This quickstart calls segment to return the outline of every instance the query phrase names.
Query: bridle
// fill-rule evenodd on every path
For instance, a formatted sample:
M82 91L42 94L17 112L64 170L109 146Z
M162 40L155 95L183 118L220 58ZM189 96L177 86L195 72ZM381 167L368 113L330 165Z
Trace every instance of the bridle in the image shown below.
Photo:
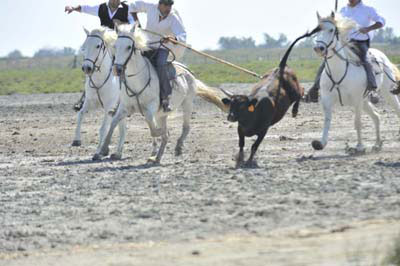
M105 56L105 54L106 46L104 41L100 36L96 35L88 35L87 38L97 38L101 40L101 46L99 47L99 51L95 60L93 60L89 58L85 58L84 61L87 61L92 63L95 71L100 71L100 69L102 62L101 63L99 67L97 64L97 60L98 62L101 53L103 52L103 57L102 61L104 60Z
M106 46L104 41L100 36L96 35L88 35L87 38L97 38L101 40L101 44L99 48L99 52L95 60L93 60L89 58L85 58L84 61L87 61L92 63L93 65L94 71L100 72L101 66L103 63L104 59L106 55ZM104 105L99 93L99 90L104 87L106 83L107 83L111 76L112 70L112 65L107 76L103 83L99 86L96 85L93 80L92 76L93 74L88 75L89 79L89 87L96 90L99 101L102 107L104 107ZM97 61L99 60L101 52L103 55L100 65L97 65Z
M339 31L336 25L331 21L327 20L322 22L330 23L335 26L335 30L330 42L328 43L318 40L316 42L323 45L325 49L324 60L325 67L325 71L328 77L332 83L332 85L329 91L331 91L332 92L335 87L338 93L339 99L341 105L344 106L341 93L339 88L342 82L343 82L347 75L350 63L348 59L343 57L339 52L341 50L345 47L347 46L347 44L343 45L339 50L332 48L334 54L330 56L328 55L330 48L336 39L337 43L339 40ZM335 55L339 57L341 60L346 62L346 67L345 72L341 79L339 81L335 81L333 78L331 68L330 68L328 60L334 57Z
M137 76L141 73L142 73L144 68L140 70L136 73L131 75L126 75L126 73L125 73L127 65L132 58L133 54L136 53L137 48L136 48L135 44L135 40L129 36L118 36L118 39L127 39L131 41L132 43L132 47L129 55L123 64L113 64L122 68L122 72L120 76L120 91L122 87L122 84L124 84L127 96L131 98L135 97L140 111L143 116L143 111L140 104L139 100L139 96L143 93L150 84L151 82L151 71L149 61L145 60L148 71L148 80L144 87L138 92L136 92L130 88L129 84L128 86L127 78L129 78Z

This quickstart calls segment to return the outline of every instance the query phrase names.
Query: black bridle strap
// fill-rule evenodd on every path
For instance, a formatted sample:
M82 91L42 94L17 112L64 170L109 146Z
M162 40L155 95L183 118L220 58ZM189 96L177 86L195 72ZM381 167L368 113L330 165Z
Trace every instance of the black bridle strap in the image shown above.
M105 57L105 50L106 48L104 40L99 36L97 35L88 35L87 38L97 38L101 40L101 44L98 55L94 61L93 60L89 58L85 58L84 61L88 61L92 63L93 63L95 71L96 70L100 70L100 67L96 65L102 51ZM103 59L104 61L104 56Z

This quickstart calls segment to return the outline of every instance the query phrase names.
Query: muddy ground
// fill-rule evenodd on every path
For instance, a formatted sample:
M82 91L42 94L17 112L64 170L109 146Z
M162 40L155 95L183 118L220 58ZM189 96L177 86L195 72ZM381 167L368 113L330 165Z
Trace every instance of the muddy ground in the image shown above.
M260 148L257 156L259 169L235 169L233 157L237 150L236 124L227 123L225 115L210 104L197 100L192 121L192 128L182 157L174 158L174 146L181 131L181 114L177 113L169 120L171 140L160 166L151 167L145 163L151 151L151 140L145 121L137 114L129 118L127 141L122 162L106 160L94 163L91 159L97 144L101 113L95 112L87 116L84 122L82 138L83 146L79 148L71 147L77 117L70 107L79 98L79 94L49 94L45 95L13 95L0 97L0 265L268 265L337 265L331 254L339 250L348 265L353 265L351 252L359 250L358 255L375 249L381 257L383 250L400 229L400 165L399 120L392 111L381 103L378 107L382 117L383 150L377 154L370 150L363 156L350 156L345 153L346 145L354 146L356 141L352 111L347 108L338 108L335 113L331 133L331 141L324 152L314 152L310 144L312 140L320 137L322 126L322 112L319 104L301 104L299 117L295 119L288 116L271 130ZM374 130L372 121L364 115L364 139L369 149L374 143ZM313 262L303 262L296 253L304 255ZM344 233L341 243L332 240ZM225 85L227 89L247 86ZM312 244L313 237L318 239L318 244ZM367 255L357 258L362 261ZM246 148L253 142L248 140Z

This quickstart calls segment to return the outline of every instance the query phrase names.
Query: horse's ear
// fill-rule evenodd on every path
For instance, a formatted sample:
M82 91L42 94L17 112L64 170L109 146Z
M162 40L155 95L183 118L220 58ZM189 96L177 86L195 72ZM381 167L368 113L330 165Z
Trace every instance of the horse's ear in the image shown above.
M317 12L317 17L320 22L321 18L321 17L318 11Z
M85 32L87 36L88 35L91 33L84 27L83 28Z
M331 16L332 19L335 19L335 13L336 12L332 11Z

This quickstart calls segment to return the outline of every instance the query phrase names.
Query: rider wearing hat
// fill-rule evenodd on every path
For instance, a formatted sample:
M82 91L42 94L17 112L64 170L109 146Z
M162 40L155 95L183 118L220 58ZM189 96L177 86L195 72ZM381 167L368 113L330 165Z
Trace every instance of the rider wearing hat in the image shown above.
M136 1L130 4L130 12L132 12L134 17L137 18L137 13L143 12L147 14L147 20L146 29L166 37L162 38L158 35L148 34L150 47L153 49L151 57L154 61L160 82L160 91L161 105L165 113L171 111L169 104L169 99L172 92L172 88L168 76L168 56L173 45L168 44L172 38L173 39L182 42L186 42L186 31L181 18L176 10L172 8L174 1L172 0L159 0L159 4L154 4L141 1Z
M350 33L350 41L357 49L356 53L358 55L367 74L367 91L374 91L377 89L377 85L372 65L367 56L370 45L370 41L373 36L373 31L382 28L385 24L385 19L377 13L377 11L372 7L366 5L360 0L349 0L348 5L342 8L340 12L342 16L354 20L361 28ZM318 102L318 93L320 86L320 79L325 67L324 62L320 67L314 84L307 94L306 99L307 101Z

